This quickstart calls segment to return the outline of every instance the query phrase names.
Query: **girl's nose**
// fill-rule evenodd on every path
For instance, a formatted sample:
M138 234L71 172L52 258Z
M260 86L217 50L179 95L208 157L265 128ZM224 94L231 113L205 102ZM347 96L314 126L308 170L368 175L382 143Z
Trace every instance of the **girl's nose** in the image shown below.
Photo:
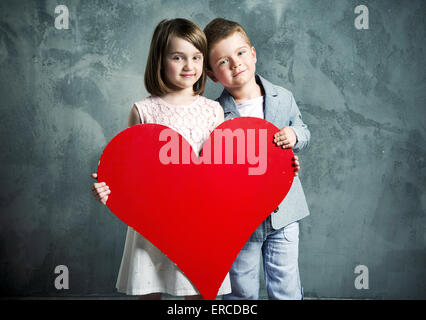
M190 70L192 67L192 61L191 59L187 59L186 61L185 59L184 69Z

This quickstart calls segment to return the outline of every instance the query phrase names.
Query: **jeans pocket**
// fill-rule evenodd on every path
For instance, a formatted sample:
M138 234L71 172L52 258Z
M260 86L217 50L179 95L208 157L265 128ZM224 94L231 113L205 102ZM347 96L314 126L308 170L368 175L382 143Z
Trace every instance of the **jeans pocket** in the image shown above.
M288 242L295 242L299 240L299 222L297 221L285 226L283 231L284 237Z

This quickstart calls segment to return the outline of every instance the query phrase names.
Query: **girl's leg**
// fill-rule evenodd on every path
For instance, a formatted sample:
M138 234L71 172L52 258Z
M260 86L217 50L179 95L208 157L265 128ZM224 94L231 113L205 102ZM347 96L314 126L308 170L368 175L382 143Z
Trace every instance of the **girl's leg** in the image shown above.
M203 300L202 296L200 295L194 295L190 296L185 296L185 298L183 299L188 300Z
M161 300L162 294L160 293L150 293L152 294L148 294L139 296L138 300Z

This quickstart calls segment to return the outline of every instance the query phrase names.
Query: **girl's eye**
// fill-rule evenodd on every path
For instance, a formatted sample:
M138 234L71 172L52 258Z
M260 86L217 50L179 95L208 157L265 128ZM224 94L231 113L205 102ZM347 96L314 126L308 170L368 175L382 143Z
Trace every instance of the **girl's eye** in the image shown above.
M222 59L224 60L220 60L219 63L220 66L225 64L227 61L227 59Z
M174 56L173 59L179 61L183 59L181 56Z
M197 60L201 60L202 57L200 56L196 56L195 55L194 60L199 61Z

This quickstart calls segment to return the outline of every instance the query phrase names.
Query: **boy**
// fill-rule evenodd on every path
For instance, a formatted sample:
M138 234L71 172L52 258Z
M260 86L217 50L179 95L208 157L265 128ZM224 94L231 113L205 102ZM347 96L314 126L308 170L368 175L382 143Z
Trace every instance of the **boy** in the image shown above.
M274 124L281 129L274 137L275 143L284 148L293 148L294 152L298 152L309 144L310 132L302 120L301 115L291 92L283 88L272 84L255 73L256 60L256 52L243 28L236 22L218 18L211 21L204 29L208 42L207 73L214 82L220 82L224 87L222 94L217 100L224 110L225 120L241 116L260 117ZM232 293L224 296L224 299L258 299L259 283L259 258L262 253L265 276L265 282L269 299L303 299L303 290L301 286L298 265L298 250L299 220L310 214L299 178L296 176L288 194L280 205L256 230L244 246L231 267L230 273Z

